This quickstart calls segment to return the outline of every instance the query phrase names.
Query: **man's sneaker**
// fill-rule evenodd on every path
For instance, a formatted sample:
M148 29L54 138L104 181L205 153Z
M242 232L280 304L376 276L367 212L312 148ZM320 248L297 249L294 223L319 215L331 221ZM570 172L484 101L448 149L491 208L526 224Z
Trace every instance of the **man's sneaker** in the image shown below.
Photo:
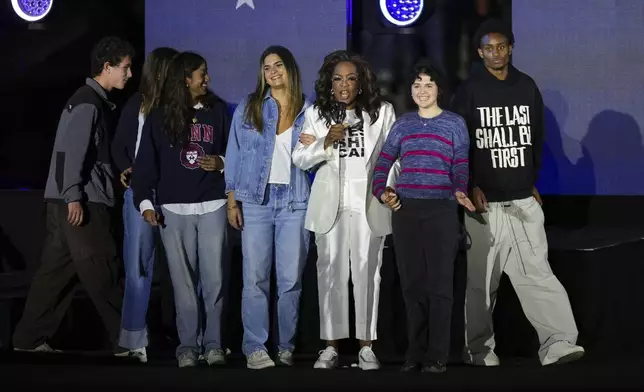
M191 352L184 352L179 356L178 361L178 367L181 368L192 367L196 367L197 365L197 355Z
M254 352L247 356L247 368L257 370L268 368L276 366L274 362L265 350L259 350Z
M469 354L465 354L464 362L469 365L478 366L482 366L491 367L500 366L500 360L498 356L494 353L495 352L491 350L486 353Z
M224 350L220 349L211 349L206 352L206 353L204 357L209 366L218 366L223 365L226 363L226 359Z
M289 366L287 367L293 366L293 355L291 351L287 350L280 350L278 353L277 360L277 364L281 365L282 366Z
M319 353L319 359L315 362L314 367L316 369L332 369L338 366L338 354L335 348L331 346L327 346L325 350L321 350Z
M60 350L54 349L46 343L42 343L42 344L33 349L28 349L14 348L14 351L19 352L24 352L43 353L62 353L62 351Z
M147 357L146 348L145 347L132 350L127 350L119 352L113 353L117 357L129 357L134 358L138 360L142 363L146 363L147 361Z
M546 355L541 362L543 366L555 364L563 364L575 361L583 357L585 350L580 346L574 345L566 341L559 341L554 343L549 347Z
M364 346L360 351L358 356L359 360L358 366L363 370L376 370L380 368L380 364L377 358L371 348L371 346Z

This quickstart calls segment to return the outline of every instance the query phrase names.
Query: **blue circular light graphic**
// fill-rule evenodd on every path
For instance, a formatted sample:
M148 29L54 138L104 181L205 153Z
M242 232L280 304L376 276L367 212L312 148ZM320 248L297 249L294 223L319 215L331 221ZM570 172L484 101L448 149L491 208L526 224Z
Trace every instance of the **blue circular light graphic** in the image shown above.
M53 0L11 0L13 8L17 15L23 19L30 22L37 21L45 17L50 11L52 7Z
M391 23L400 27L409 26L418 20L423 10L424 4L424 0L380 0L380 9L384 17Z

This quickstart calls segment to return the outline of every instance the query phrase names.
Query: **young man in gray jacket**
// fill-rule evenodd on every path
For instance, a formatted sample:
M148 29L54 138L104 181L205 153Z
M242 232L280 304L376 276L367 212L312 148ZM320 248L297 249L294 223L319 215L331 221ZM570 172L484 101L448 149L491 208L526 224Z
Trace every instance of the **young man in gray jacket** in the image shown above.
M109 149L115 123L111 117L115 106L108 100L107 93L113 89L123 89L132 74L130 69L134 50L130 43L115 37L105 37L94 46L91 56L91 76L68 100L60 118L56 135L45 192L46 210L46 238L43 247L41 265L32 282L23 313L13 337L13 345L16 350L47 352L54 351L47 342L56 331L72 300L74 280L80 280L100 314L114 348L118 353L117 340L120 327L122 295L118 282L118 272L121 263L113 235L112 210L116 203L114 188L114 176Z

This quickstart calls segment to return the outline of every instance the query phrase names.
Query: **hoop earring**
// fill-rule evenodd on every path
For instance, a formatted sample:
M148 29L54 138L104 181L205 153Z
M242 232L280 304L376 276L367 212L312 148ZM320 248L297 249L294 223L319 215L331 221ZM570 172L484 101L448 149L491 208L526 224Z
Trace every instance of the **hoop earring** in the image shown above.
M334 90L333 87L330 91L331 94L334 94Z
M358 93L358 95L361 95L362 93L362 89L360 89Z

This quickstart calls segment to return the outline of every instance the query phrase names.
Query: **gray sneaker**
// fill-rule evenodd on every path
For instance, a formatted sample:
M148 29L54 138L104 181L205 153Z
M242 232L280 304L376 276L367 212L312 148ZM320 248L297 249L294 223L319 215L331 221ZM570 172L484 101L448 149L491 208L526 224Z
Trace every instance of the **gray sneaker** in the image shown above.
M276 366L274 362L265 350L259 350L254 352L247 356L247 368L257 370L268 368Z
M278 356L277 361L279 365L286 366L293 366L293 355L291 351L287 350L282 350L278 352Z
M209 366L218 366L223 365L226 363L226 359L224 350L220 349L212 349L207 351L205 355L205 359Z
M197 357L194 353L190 352L185 352L180 355L178 359L178 367L181 368L192 367L196 367L197 365Z

